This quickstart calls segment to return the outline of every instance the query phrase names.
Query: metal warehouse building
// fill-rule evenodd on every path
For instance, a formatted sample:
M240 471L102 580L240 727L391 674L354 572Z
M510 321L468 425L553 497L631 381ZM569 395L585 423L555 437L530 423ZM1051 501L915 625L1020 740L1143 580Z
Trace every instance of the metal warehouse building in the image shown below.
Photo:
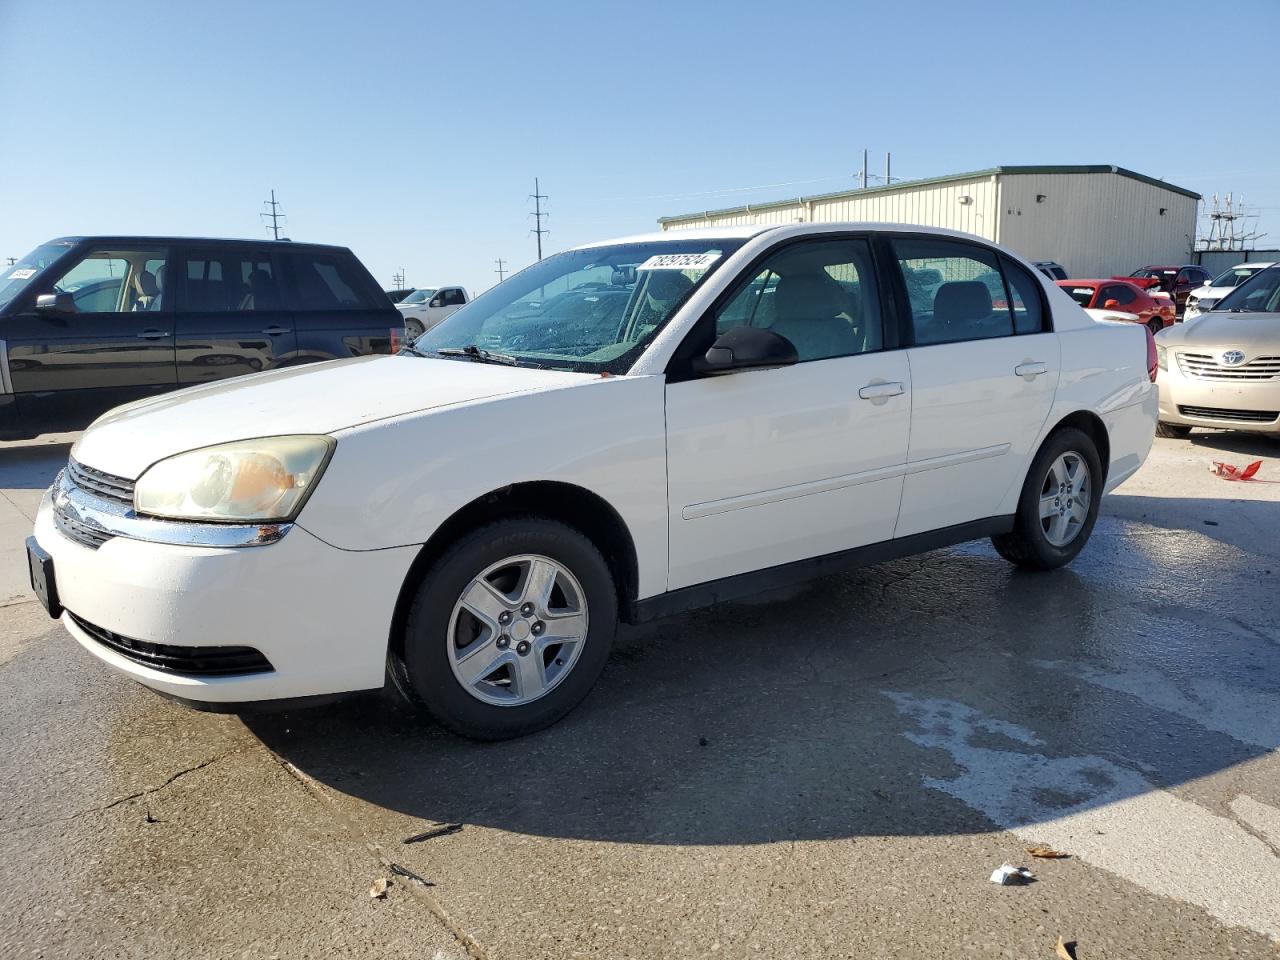
M1031 260L1059 261L1073 277L1111 276L1149 264L1179 264L1190 262L1200 194L1117 166L1006 166L968 173L897 183L892 185L660 218L663 231L713 226L848 221L919 224L961 230L998 242Z

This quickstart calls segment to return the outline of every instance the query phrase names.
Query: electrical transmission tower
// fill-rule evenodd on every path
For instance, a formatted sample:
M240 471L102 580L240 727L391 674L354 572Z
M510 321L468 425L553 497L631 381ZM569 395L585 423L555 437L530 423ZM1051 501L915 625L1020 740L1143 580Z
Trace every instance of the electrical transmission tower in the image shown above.
M399 290L405 289L405 268L400 267L398 272L393 275L393 279L394 289Z
M264 206L269 207L269 210L260 213L260 217L266 219L270 219L270 224L267 228L271 230L276 241L280 239L279 229L280 221L287 219L285 215L279 211L280 203L275 199L274 188L271 191L271 197L269 201L264 201Z
M529 197L535 201L535 210L531 215L535 217L536 226L533 231L537 239L537 255L539 262L542 258L542 236L550 231L542 227L543 218L550 216L542 209L542 202L549 199L547 195L541 195L538 178L535 177L535 193Z
M1241 251L1252 248L1251 244L1265 235L1249 228L1248 219L1254 219L1256 224L1257 214L1247 214L1242 197L1237 201L1231 193L1226 193L1222 205L1216 192L1212 197L1212 208L1207 214L1209 225L1208 235L1200 239L1204 250L1231 251Z
M500 284L503 280L506 272L510 272L505 267L505 259L499 258L495 260L496 268L494 272L498 274Z

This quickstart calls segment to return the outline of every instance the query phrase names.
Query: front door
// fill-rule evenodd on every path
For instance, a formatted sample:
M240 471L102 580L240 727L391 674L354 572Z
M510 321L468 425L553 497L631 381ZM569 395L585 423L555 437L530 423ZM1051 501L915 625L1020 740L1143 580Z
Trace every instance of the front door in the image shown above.
M180 247L175 254L177 267L176 348L178 379L181 384L200 383L274 368L297 352L293 313L287 307L274 251L239 245Z
M911 397L910 373L905 352L889 348L869 245L864 238L837 238L789 243L763 260L689 336L706 340L742 325L770 328L795 344L800 361L792 366L685 379L675 370L666 391L670 557L669 590L890 539L898 513L907 448Z
M56 295L55 309L29 310L4 321L11 383L23 425L34 431L77 430L116 405L174 388L176 382L173 339L173 315L167 283L169 253L165 247L108 245L87 250L54 280L35 293Z
M930 237L898 237L890 242L909 309L914 345L908 351L913 392L908 462L896 537L900 537L994 517L1010 490L1021 488L1036 442L1053 402L1061 364L1057 336L1048 330L1047 313L1039 282L1021 267L989 248L965 241Z

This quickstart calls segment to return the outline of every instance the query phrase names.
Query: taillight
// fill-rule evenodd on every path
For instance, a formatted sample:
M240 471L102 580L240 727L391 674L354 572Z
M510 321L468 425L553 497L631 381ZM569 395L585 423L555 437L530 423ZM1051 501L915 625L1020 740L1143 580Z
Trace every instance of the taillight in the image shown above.
M1156 383L1159 367L1159 361L1155 338L1149 327L1144 326L1143 328L1146 335L1147 353L1147 364L1150 381Z
M394 355L399 351L403 334L403 328L390 328L390 352Z

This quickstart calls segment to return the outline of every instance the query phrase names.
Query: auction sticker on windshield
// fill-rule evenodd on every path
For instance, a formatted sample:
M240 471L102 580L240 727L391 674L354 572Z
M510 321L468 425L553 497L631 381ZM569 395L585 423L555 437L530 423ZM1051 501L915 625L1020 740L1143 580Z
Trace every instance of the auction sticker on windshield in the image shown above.
M12 272L7 279L14 280L25 280L34 276L37 271L36 269L24 268L22 269L18 269Z
M673 254L655 255L636 267L637 271L644 270L706 270L720 258L721 254L717 252L707 253Z

